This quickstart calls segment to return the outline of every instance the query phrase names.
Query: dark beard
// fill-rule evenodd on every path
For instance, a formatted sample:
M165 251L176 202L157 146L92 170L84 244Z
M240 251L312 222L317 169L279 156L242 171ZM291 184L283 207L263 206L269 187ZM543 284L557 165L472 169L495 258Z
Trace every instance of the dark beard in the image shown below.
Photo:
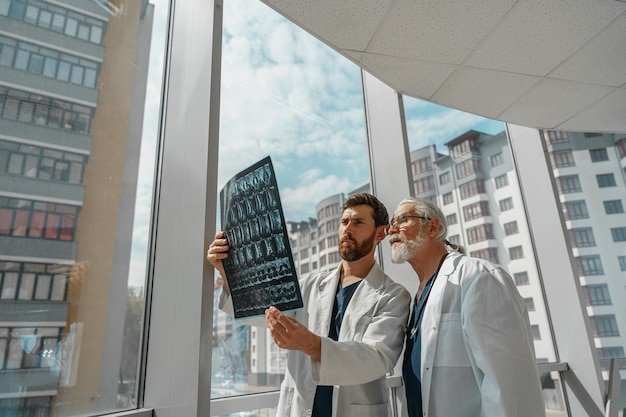
M358 260L370 253L375 244L376 232L375 230L374 233L367 239L361 243L355 242L355 248L343 247L340 241L339 248L339 253L343 260L350 262Z

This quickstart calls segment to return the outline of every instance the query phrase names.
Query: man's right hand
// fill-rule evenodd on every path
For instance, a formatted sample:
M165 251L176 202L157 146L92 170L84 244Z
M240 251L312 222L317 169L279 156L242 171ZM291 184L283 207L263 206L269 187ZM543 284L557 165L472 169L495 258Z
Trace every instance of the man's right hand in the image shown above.
M219 231L215 236L214 241L210 245L207 254L207 259L215 269L217 269L221 275L224 281L223 289L228 294L229 292L228 285L225 278L225 272L222 260L228 257L228 251L229 249L228 242L223 231Z

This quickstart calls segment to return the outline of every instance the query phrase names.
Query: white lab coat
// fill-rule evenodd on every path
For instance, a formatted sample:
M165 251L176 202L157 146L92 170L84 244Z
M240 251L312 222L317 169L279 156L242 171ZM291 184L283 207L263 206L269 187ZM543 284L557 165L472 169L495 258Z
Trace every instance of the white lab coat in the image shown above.
M424 313L421 326L421 364L423 417L545 417L545 407L537 368L526 305L510 276L500 267L483 260L464 256L456 252L451 252L447 256L433 285Z
M389 413L388 390L386 383L386 374L395 366L403 347L403 343L409 311L410 295L403 286L393 281L375 264L354 294L346 310L341 327L338 341L322 337L321 350L321 362L316 362L303 352L288 350L287 370L282 385L276 417L302 417L310 415L317 385L334 385L333 398L333 417L387 417ZM305 304L304 309L298 310L292 316L320 336L327 336L340 275L340 267L329 273L313 274L300 281L302 296ZM220 308L227 312L233 312L229 296L220 298Z

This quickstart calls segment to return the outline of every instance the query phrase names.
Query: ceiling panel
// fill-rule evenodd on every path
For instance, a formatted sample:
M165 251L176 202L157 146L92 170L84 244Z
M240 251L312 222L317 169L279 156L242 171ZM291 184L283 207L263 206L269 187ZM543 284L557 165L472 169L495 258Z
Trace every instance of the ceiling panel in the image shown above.
M597 7L597 1L581 0L530 0L518 2L512 10L471 55L463 65L534 75L546 75L553 69L602 30L614 20L616 13L621 13L625 8L614 2L617 6Z
M479 114L491 118L496 118L507 108L540 80L535 77L492 71L458 68L453 73L445 82L432 98L434 102L458 109ZM465 94L457 94L462 90Z
M301 0L264 0L264 2L297 24L328 43L336 49L343 49L361 51L365 50L371 38L380 24L393 0L368 0L365 8L362 0L335 1L331 0L317 0L313 1Z
M626 15L625 13L607 28L556 69L548 75L551 77L572 80L588 83L595 83L618 87L626 84Z
M455 68L450 65L425 62L418 62L407 59L368 54L364 54L360 62L359 62L362 67L385 83L396 86L396 91L418 98L429 99L435 92L440 85L451 75Z
M445 63L461 63L507 12L517 0L489 0L475 1L437 0L398 0L393 6L371 43L368 52Z
M624 119L626 119L626 109L623 104L626 103L626 90L620 89L601 99L592 106L586 109L561 125L561 130L574 131L607 132L624 132Z
M530 127L554 129L574 115L578 114L594 103L611 93L613 89L606 87L600 87L578 83L556 80L543 79L500 115L499 120L511 120L514 124Z

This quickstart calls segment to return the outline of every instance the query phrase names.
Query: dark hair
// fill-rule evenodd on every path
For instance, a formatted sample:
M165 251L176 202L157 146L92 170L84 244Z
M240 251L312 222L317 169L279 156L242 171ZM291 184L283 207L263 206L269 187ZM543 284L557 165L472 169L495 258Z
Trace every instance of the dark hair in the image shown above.
M385 226L389 224L389 216L386 208L383 203L374 196L368 193L358 193L351 195L344 201L343 205L342 212L348 208L360 205L367 205L373 208L373 217L376 226Z

